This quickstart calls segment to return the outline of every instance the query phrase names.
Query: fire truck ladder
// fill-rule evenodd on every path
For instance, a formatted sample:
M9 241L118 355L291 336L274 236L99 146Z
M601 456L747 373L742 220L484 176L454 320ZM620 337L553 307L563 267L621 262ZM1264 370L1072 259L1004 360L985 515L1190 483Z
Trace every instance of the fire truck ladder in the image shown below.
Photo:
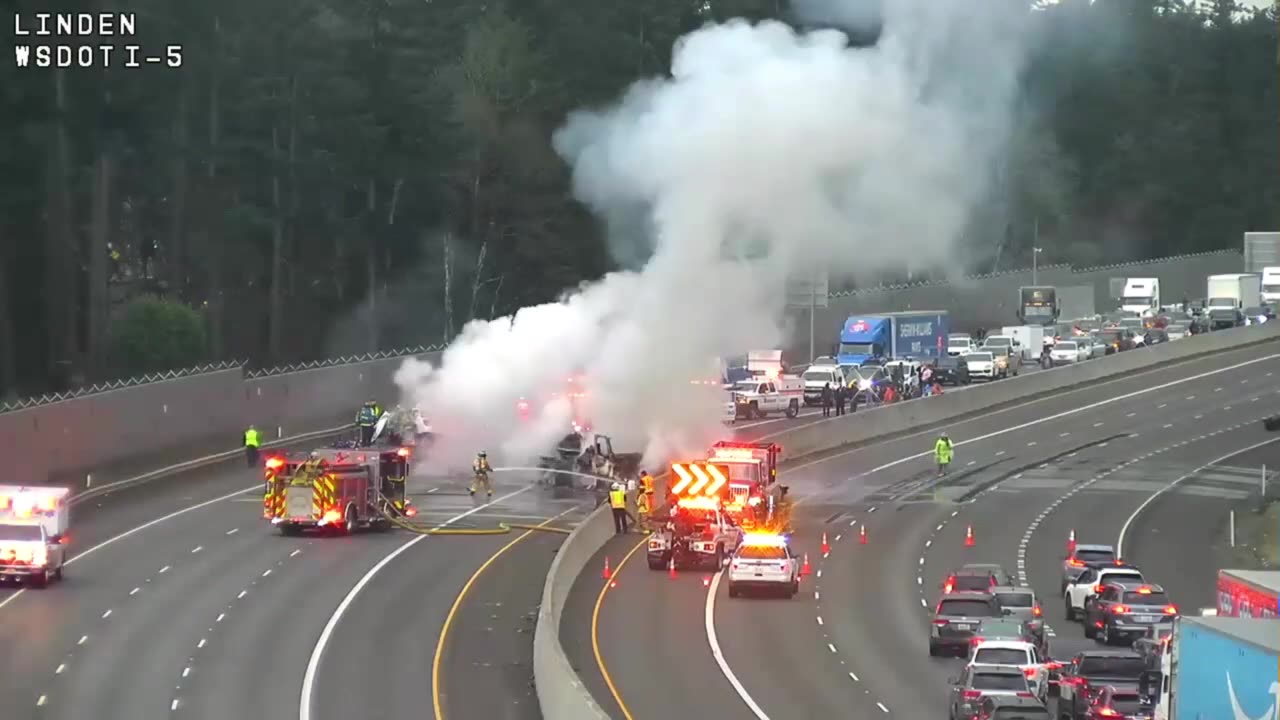
M536 525L521 523L498 523L497 527L489 528L458 528L414 522L395 509L391 501L384 495L379 494L381 500L380 509L384 518L393 525L409 532L422 535L446 535L465 536L488 535L506 535L516 529L565 534L570 534L571 530L544 525Z

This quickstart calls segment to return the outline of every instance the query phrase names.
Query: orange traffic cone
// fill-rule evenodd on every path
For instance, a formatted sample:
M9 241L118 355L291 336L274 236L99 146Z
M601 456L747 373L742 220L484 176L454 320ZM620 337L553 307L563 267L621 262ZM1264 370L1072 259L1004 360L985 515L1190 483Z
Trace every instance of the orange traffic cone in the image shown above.
M860 534L860 544L864 545L868 544L868 540L866 526L862 525L859 532Z
M602 578L608 580L612 578L612 573L610 565L609 558L606 556L603 570L602 574Z
M825 531L822 536L821 550L824 555L830 552L830 546L828 540L827 534Z
M1076 534L1074 528L1069 531L1067 543L1067 555L1073 555L1076 548Z
M674 561L674 557L669 558L669 577L673 579L677 577L676 569Z
M967 526L964 544L967 547L972 547L975 545L975 541L973 533L973 529L971 525Z
M807 576L811 574L812 570L809 559L807 553L803 557L803 561L801 569L801 576Z
M703 578L703 584L704 588L709 586L711 582L711 576L707 576Z

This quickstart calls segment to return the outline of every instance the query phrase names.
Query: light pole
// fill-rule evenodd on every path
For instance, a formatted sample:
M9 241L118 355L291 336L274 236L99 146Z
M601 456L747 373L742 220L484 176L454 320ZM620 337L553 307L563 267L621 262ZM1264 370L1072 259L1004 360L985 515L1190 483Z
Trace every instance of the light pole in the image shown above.
M1043 248L1037 247L1033 247L1032 285L1038 285L1038 256L1043 250Z

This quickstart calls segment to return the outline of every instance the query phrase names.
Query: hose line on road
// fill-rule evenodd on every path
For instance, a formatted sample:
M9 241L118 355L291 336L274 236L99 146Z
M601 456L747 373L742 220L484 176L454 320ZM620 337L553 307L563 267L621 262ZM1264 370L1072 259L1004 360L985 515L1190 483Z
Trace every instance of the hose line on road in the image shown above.
M484 536L506 535L517 529L532 531L570 534L571 530L544 525L499 522L497 527L487 528L458 528L439 525L432 525L413 522L398 514L387 510L393 506L388 500L383 508L383 515L386 520L396 527L412 533L423 535Z

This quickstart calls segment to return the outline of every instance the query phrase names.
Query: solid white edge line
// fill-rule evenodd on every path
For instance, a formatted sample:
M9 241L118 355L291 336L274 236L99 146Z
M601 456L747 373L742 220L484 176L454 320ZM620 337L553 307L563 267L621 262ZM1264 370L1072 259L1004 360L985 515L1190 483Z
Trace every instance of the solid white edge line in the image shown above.
M310 656L304 675L299 702L299 720L311 720L311 698L316 678L325 648L345 613L360 592L381 570L402 553L430 536L422 533L408 540L385 556L360 578L335 609L318 638ZM535 483L513 492L496 498L452 518L435 528L443 528L484 509L538 487ZM762 716L760 720L768 720Z
M715 600L723 571L719 571L712 578L707 594L704 619L706 637L713 656L722 673L738 695L758 720L769 720L769 718L751 696L729 666L724 656L715 631L714 620Z
M1213 460L1177 478L1153 493L1131 513L1121 528L1116 545L1116 556L1123 558L1123 547L1126 536L1132 524L1143 511L1160 496L1188 479L1209 468L1235 456L1243 454L1275 442L1280 442L1280 437L1275 437L1234 451Z

